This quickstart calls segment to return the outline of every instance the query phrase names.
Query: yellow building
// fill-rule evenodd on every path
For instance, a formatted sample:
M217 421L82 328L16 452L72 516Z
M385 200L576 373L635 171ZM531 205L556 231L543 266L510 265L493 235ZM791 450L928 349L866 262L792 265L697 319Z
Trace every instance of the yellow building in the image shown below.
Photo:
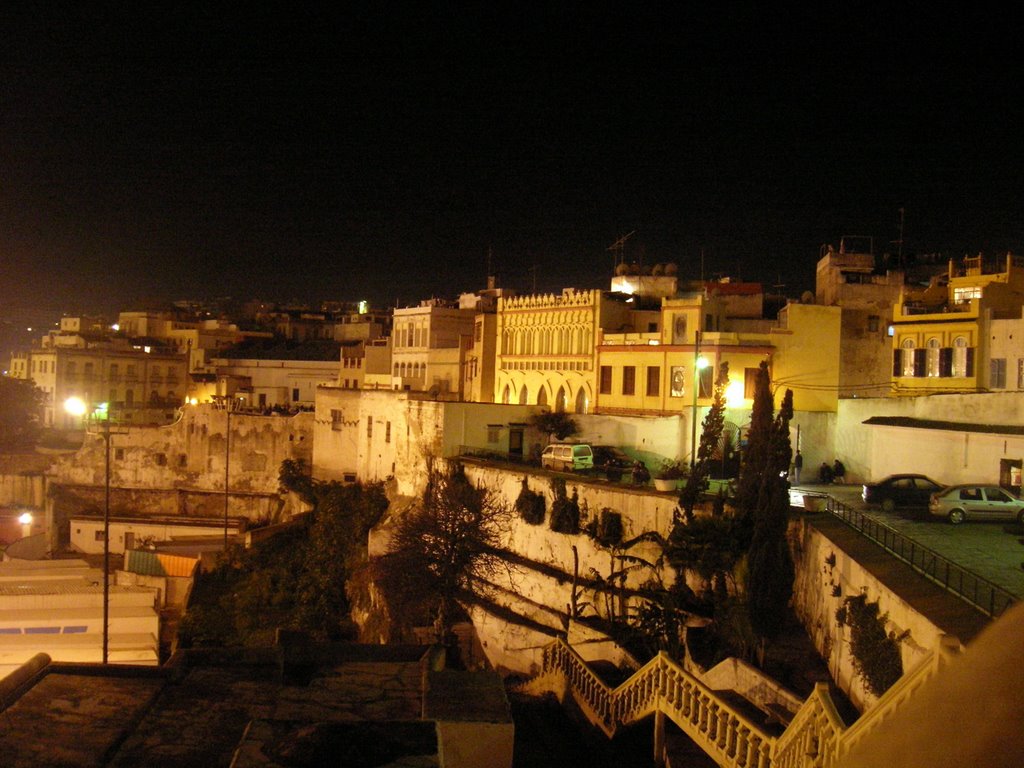
M1006 359L991 357L988 343L992 320L1020 318L1024 299L1024 259L1008 254L996 263L986 263L982 256L964 258L960 264L950 260L946 285L935 284L925 291L916 293L902 292L893 313L892 330L892 391L898 395L918 395L952 392L979 392L1002 389L1006 386Z
M599 330L624 327L630 322L628 297L623 294L607 294L598 290L578 291L567 287L562 293L505 297L499 298L496 325L497 348L493 399L499 403L547 405L554 410L587 413L592 410L596 391L596 344Z

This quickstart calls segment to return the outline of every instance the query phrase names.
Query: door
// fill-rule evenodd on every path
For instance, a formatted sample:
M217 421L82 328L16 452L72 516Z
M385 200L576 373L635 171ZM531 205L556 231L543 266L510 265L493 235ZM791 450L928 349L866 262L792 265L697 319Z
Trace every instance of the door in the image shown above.
M524 429L511 428L509 434L509 442L508 453L513 457L522 458L523 454L524 436Z
M124 546L125 552L134 548L134 532L126 532L124 536Z
M1014 519L1021 504L1001 488L987 487L984 490L986 497L986 503L984 513L986 519Z

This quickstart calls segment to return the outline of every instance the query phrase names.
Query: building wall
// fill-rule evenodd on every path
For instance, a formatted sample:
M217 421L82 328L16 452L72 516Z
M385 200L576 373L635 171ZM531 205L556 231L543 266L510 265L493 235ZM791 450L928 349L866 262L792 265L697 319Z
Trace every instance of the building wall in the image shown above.
M990 366L989 375L989 389L995 391L1004 389L1018 391L1024 390L1024 318L993 320L990 326L989 351ZM1004 379L1004 386L998 387L992 376L991 364L993 360L1002 360Z
M320 384L336 384L341 366L340 359L328 361L236 359L217 358L211 361L216 368L218 377L249 381L248 386L234 392L225 392L220 394L232 394L243 392L247 399L246 405L253 407L275 406L294 407L310 407L314 406L316 389ZM261 403L261 395L266 401Z
M595 350L598 328L618 327L627 320L624 305L604 301L600 291L578 291L567 288L563 293L499 298L495 340L497 345L494 402L512 404L534 404L547 405L554 410L585 413L592 409L596 382Z
M848 468L847 475L852 482L878 479L897 472L918 472L932 476L939 482L998 482L1000 458L1019 459L1024 453L1021 436L995 435L865 425L864 421L873 416L900 416L924 419L994 425L1024 423L1024 399L1016 392L1000 393L954 394L926 397L857 399L841 400L838 412L833 446Z
M228 515L256 521L286 517L294 513L278 490L280 464L286 459L312 461L313 413L301 413L293 416L232 413L230 419L230 443L225 440L228 423L227 412L206 404L181 408L179 421L165 427L112 427L110 437L110 480L112 513L134 516L165 515L224 518L225 469L228 473ZM68 517L86 510L94 512L103 508L106 483L105 436L101 432L88 434L79 452L61 457L48 472L46 516L54 547L62 546L67 536ZM225 451L230 446L229 461Z
M840 366L840 344L841 310L835 307L790 303L780 314L779 326L770 333L771 343L775 350L771 362L772 386L776 396L776 405L780 405L785 389L793 390L795 410L811 412L833 412L837 409Z
M350 390L334 387L322 387L318 389L314 437L313 476L323 480L354 481L379 481L394 477L401 495L414 496L423 491L429 457L455 457L463 446L508 453L510 432L514 429L524 430L524 452L541 437L525 426L536 408L480 403L463 403L425 399L403 391L381 390Z

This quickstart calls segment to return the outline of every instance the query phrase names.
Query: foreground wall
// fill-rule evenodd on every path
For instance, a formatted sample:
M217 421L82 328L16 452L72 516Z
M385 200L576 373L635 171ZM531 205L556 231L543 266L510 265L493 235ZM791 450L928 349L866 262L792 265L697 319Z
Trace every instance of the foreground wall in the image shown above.
M864 686L862 680L855 674L850 647L850 628L838 626L835 611L842 605L844 598L864 593L870 602L879 601L879 615L888 614L886 630L897 635L909 630L909 636L900 645L904 673L923 661L929 652L938 649L943 632L930 620L897 595L803 518L791 521L789 535L794 556L796 573L792 605L822 658L826 660L831 676L856 706L862 710L873 704L876 699Z

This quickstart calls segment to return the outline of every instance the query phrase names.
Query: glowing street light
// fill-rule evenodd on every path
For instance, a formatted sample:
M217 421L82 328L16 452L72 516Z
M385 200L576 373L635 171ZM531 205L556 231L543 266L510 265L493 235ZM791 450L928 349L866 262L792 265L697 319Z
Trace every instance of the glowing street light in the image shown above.
M105 485L104 508L104 548L103 571L103 626L102 649L102 664L108 664L109 652L109 581L110 559L109 547L110 491L110 423L107 403L102 403L91 412L90 418L102 421L105 446ZM67 413L80 418L86 416L88 408L85 402L79 397L70 397L63 403Z

